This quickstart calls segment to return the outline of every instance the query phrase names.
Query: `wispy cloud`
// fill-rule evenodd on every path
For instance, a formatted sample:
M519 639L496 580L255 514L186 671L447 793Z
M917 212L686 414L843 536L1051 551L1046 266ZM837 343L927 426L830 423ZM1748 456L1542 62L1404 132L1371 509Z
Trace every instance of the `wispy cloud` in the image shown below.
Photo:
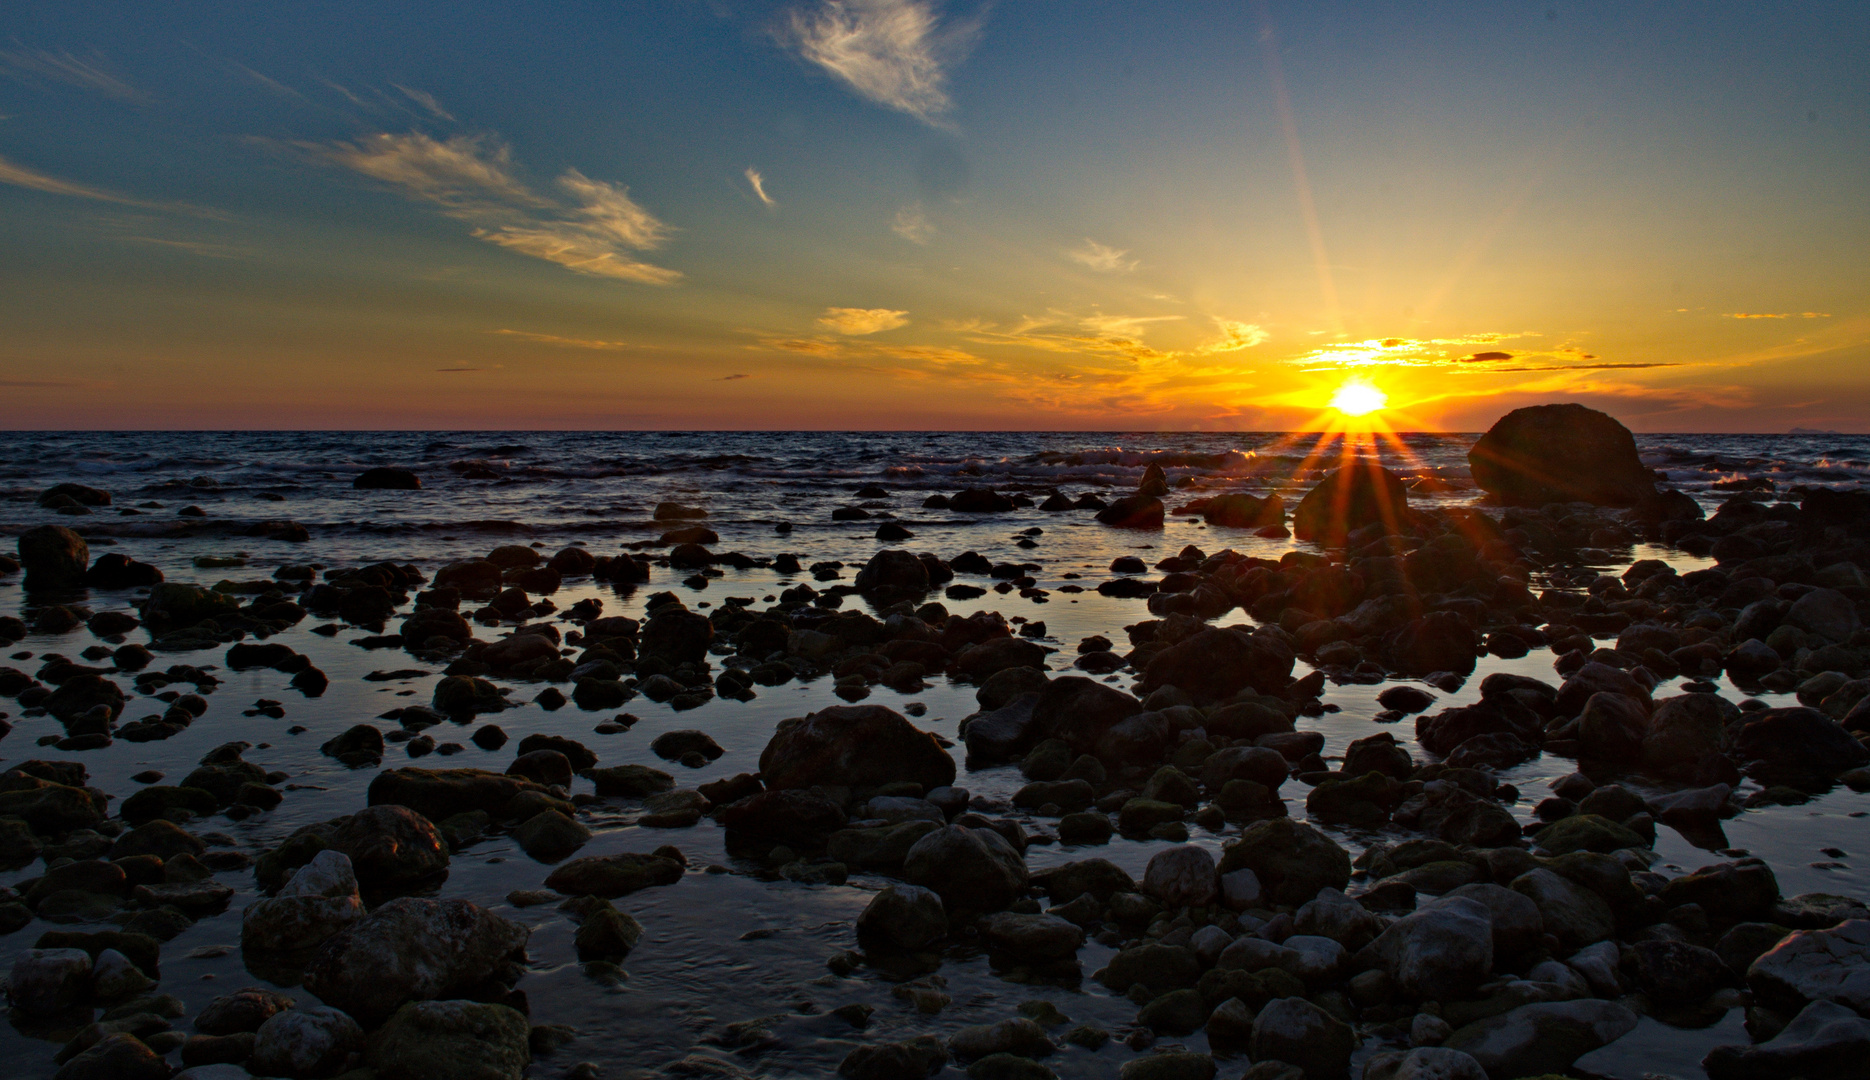
M218 212L184 203L154 201L137 198L106 189L55 177L0 157L0 183L65 196L106 202L145 209L189 214L197 217L220 218L226 216Z
M599 351L620 351L642 347L630 342L575 338L504 328L486 331L491 334L516 338L537 343L569 348Z
M444 108L434 96L428 92L392 83L394 87L408 98L421 106L437 119L454 122L456 118Z
M846 353L845 347L836 341L808 338L760 338L758 344L762 347L775 350L826 358L840 357Z
M349 142L291 144L316 159L341 166L395 188L408 197L438 204L451 216L470 223L474 237L588 275L659 285L671 285L682 278L681 272L643 262L631 253L661 247L673 230L631 198L626 187L567 170L555 183L570 202L538 194L519 177L509 146L488 136L459 135L440 140L419 132L397 134L385 132Z
M68 52L20 49L0 50L0 69L19 80L31 84L49 81L89 90L120 101L140 104L148 99L144 93L110 71L108 62L99 54L94 52L87 58L77 57Z
M947 67L960 59L978 34L978 22L942 23L933 4L924 0L824 0L813 9L794 9L781 36L806 60L827 71L861 97L939 127L952 104L947 89Z
M744 174L754 195L767 207L772 207L776 205L775 201L765 190L763 174L753 167L748 167Z
M861 336L899 328L907 324L908 312L888 309L870 309L830 307L817 320L819 325L844 335Z
M1307 352L1287 361L1309 371L1366 368L1440 368L1464 374L1583 372L1695 366L1676 362L1602 361L1597 355L1575 347L1521 349L1516 352L1494 349L1470 351L1474 345L1491 345L1506 340L1540 336L1530 332L1490 333L1455 337L1422 339L1390 338L1334 343Z
M896 213L890 229L898 236L913 243L924 245L930 242L936 232L936 228L929 220L920 202L901 207Z
M1204 353L1219 353L1234 352L1258 346L1271 338L1269 332L1258 325L1214 316L1213 320L1221 332L1221 338L1202 347Z
M1085 317L1080 320L1083 327L1106 337L1141 335L1152 323L1180 321L1185 317L1178 315L1130 316L1099 314Z
M297 90L285 85L250 67L231 60L226 62L228 68L243 79L277 96L297 99L302 101L307 100L304 95Z
M180 250L202 257L215 258L244 258L249 254L245 250L224 245L195 241L140 235L123 236L124 241Z
M1133 270L1139 265L1137 260L1127 259L1128 252L1086 238L1083 245L1065 253L1074 261L1099 272L1125 272Z
M736 373L721 377L720 381L735 381L748 379L753 376L743 373Z
M1828 313L1810 312L1800 313L1728 313L1724 317L1736 319L1763 319L1776 320L1800 318L1808 319L1827 318L1833 317Z

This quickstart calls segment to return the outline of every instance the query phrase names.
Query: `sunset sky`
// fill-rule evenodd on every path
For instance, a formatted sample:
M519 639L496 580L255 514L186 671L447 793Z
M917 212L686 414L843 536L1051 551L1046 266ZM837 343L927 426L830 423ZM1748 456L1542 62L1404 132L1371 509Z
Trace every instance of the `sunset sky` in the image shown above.
M14 2L0 18L0 425L20 427L1289 429L1309 422L1349 380L1377 387L1400 428L1475 430L1521 403L1580 400L1651 431L1870 430L1870 4L1856 3L1135 3L915 0L95 4Z

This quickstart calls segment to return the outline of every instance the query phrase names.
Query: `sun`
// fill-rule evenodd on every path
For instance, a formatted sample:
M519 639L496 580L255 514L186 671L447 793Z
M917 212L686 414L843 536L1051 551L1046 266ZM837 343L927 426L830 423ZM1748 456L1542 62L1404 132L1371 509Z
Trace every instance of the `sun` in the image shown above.
M1361 417L1383 409L1387 404L1387 395L1375 386L1359 380L1346 381L1339 387L1329 403L1330 407L1347 416Z

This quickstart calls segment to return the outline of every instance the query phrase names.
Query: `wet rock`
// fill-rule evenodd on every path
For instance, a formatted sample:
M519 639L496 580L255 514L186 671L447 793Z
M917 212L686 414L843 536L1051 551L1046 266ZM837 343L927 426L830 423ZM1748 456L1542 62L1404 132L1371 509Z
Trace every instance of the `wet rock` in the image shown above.
M153 586L142 610L142 619L146 625L160 632L194 626L206 620L237 613L239 600L232 595L199 586L174 583L163 583Z
M666 760L679 760L692 753L711 761L721 757L725 752L712 737L704 732L692 729L666 732L656 737L650 744L651 751Z
M658 658L673 664L689 663L703 661L714 636L714 626L705 615L689 611L675 604L667 604L655 610L640 629L640 650L643 656Z
M1841 772L1870 763L1870 750L1823 713L1808 707L1766 709L1750 714L1734 736L1733 752L1736 758L1749 763L1748 774L1766 783L1787 783L1804 787L1819 787Z
M860 941L910 951L923 950L947 935L948 923L941 897L932 890L914 885L891 884L876 894L857 919L856 928Z
M977 713L967 721L963 736L970 760L986 764L1014 760L1031 748L1037 737L1036 707L1041 699L1040 693L1025 693L992 711ZM1009 669L1019 671L1032 669Z
M1241 869L1252 870L1261 885L1265 899L1270 903L1295 906L1307 902L1325 888L1342 890L1350 881L1351 863L1348 853L1328 836L1308 824L1282 818L1248 824L1237 842L1225 849L1218 869L1224 883L1228 874Z
M597 795L611 797L643 798L673 789L674 781L670 774L643 765L623 765L588 770L587 775L594 781Z
M1530 871L1513 880L1511 888L1531 900L1538 909L1546 932L1554 935L1569 952L1611 937L1616 927L1615 917L1608 904L1595 893L1549 870L1541 868Z
M858 1046L847 1054L838 1067L838 1074L848 1080L921 1080L935 1073L949 1061L949 1055L942 1041L934 1036L924 1035L907 1041Z
M731 831L754 837L812 846L825 842L828 835L844 827L847 819L841 806L814 790L789 789L765 791L725 807L721 814L721 822Z
M167 1080L172 1071L164 1058L132 1034L119 1032L109 1034L64 1064L54 1076L54 1080Z
M433 822L444 821L458 814L479 810L500 819L518 816L512 810L530 795L546 793L538 785L524 779L480 769L433 770L414 767L384 770L371 780L367 798L371 806L393 804L407 807Z
M1172 908L1192 906L1206 906L1212 902L1218 891L1218 876L1214 859L1206 848L1185 844L1165 848L1152 856L1146 867L1142 890Z
M436 827L425 817L401 805L375 805L359 811L338 827L328 838L327 847L348 857L358 879L366 889L389 888L422 882L445 871L449 863L448 848Z
M949 1038L948 1051L957 1059L965 1061L988 1057L994 1054L1006 1054L1029 1058L1047 1056L1056 1049L1042 1027L1031 1018L1017 1017L990 1024L976 1025L962 1028Z
M69 948L28 949L14 964L7 981L7 996L14 1008L27 1015L48 1016L57 1014L84 1000L89 995L92 966L91 956L82 950Z
M494 684L482 678L463 676L448 676L436 683L431 704L436 711L452 716L471 716L476 714L500 711L508 707L504 695Z
M196 1016L195 1029L205 1035L216 1036L256 1032L267 1019L292 1007L294 1003L293 999L266 988L248 987L235 993L215 998Z
M864 788L905 781L921 784L925 790L952 784L955 778L954 760L933 737L885 706L837 706L781 722L760 757L760 770L767 787L774 790L829 785Z
M1043 963L1073 959L1084 941L1084 930L1062 917L1049 914L1027 914L1001 912L987 918L982 925L983 934L991 948L1025 961Z
M1633 979L1656 1006L1667 1007L1699 1004L1728 978L1725 965L1718 953L1682 941L1649 940L1639 942L1632 946L1628 963Z
M540 749L521 753L505 772L547 786L570 787L573 776L573 768L566 756L556 750Z
M308 1080L335 1076L342 1071L348 1057L364 1047L363 1031L355 1019L334 1007L303 1006L275 1014L263 1023L256 1032L254 1051L247 1065L259 1075Z
M1203 518L1208 524L1234 528L1259 528L1284 524L1284 502L1280 496L1272 494L1260 499L1242 492L1217 496L1207 501L1202 510Z
M1161 500L1152 495L1140 493L1118 499L1095 515L1097 521L1111 527L1131 529L1159 529L1163 527L1165 511Z
M636 852L579 858L556 868L546 879L546 886L566 895L591 896L613 899L650 887L671 885L680 880L684 872L683 864L673 859Z
M1471 1056L1460 1051L1438 1046L1420 1046L1405 1052L1398 1051L1374 1055L1365 1065L1363 1080L1488 1080L1488 1075L1480 1063Z
M1660 895L1665 907L1675 907L1690 903L1699 905L1713 922L1724 925L1742 921L1763 921L1772 918L1779 891L1777 880L1768 866L1756 861L1715 864L1671 880L1664 886Z
M1245 632L1230 628L1209 628L1161 650L1148 663L1141 686L1146 693L1164 686L1175 686L1197 699L1222 700L1250 687L1263 693L1281 689L1289 680L1295 657L1289 648L1270 634Z
M364 1060L384 1080L519 1080L531 1059L529 1044L530 1024L522 1013L503 1005L454 1000L414 1002L404 1005L370 1038Z
M1790 1011L1806 1002L1825 1001L1838 1003L1870 1017L1870 920L1855 919L1831 929L1799 931L1791 934L1755 960L1746 972L1748 985L1760 999Z
M326 942L307 965L304 987L324 1001L370 1023L384 1019L406 1001L447 998L473 988L495 976L509 960L522 954L530 932L523 926L462 900L431 900L406 897L389 902Z
M1691 693L1658 700L1641 741L1643 762L1648 769L1672 777L1693 778L1704 763L1727 748L1730 726L1739 719L1738 709L1716 693Z
M597 959L619 964L640 940L644 932L640 923L629 914L618 910L606 901L585 914L573 941L581 960Z
M353 768L373 766L380 763L384 750L384 739L380 730L369 724L358 724L321 745L321 752Z
M1598 999L1528 1004L1459 1028L1442 1045L1471 1055L1493 1077L1522 1077L1566 1072L1578 1058L1631 1032L1638 1024L1638 1016L1623 1005Z
M557 810L543 810L518 826L511 832L514 839L528 855L536 859L549 862L564 858L575 852L591 839L592 834L585 825Z
M1718 1046L1705 1057L1702 1063L1710 1080L1781 1080L1788 1077L1801 1077L1807 1080L1851 1080L1862 1075L1865 1060L1870 1054L1870 1021L1842 1006L1826 1001L1815 1001L1805 1007L1773 1038L1752 1046Z
M1383 525L1388 532L1400 532L1409 519L1406 488L1401 479L1372 461L1358 461L1331 472L1302 498L1292 513L1292 530L1297 539L1314 541L1326 547L1342 547L1350 533L1374 524Z
M949 911L990 912L1001 910L1023 895L1029 879L1024 859L1004 838L992 830L950 825L924 836L911 847L904 861L903 877L911 882L936 891Z
M927 593L931 586L927 566L913 554L900 550L883 550L876 552L856 576L854 584L861 594L882 604L886 604L905 599L918 599Z
M1856 607L1849 598L1834 589L1819 588L1806 593L1794 601L1784 617L1784 623L1834 643L1847 642L1853 633L1863 626Z
M26 571L25 585L31 589L72 589L82 587L89 562L89 547L79 535L66 527L47 525L29 529L20 534L17 544L20 564Z
M1357 1040L1353 1029L1304 998L1285 997L1269 1002L1255 1017L1249 1044L1249 1055L1256 1061L1277 1060L1297 1066L1308 1080L1336 1080L1345 1075Z
M1432 903L1390 925L1372 944L1371 953L1381 962L1403 994L1414 1000L1451 1001L1466 997L1491 975L1494 959L1491 911L1485 904L1465 897L1447 897Z
M1063 740L1072 754L1093 752L1106 733L1119 722L1143 711L1141 704L1135 698L1112 687L1081 676L1061 676L1048 684L1034 707L1033 719L1039 738Z
M1653 508L1658 504L1655 474L1641 463L1631 432L1611 416L1578 404L1548 404L1517 409L1498 420L1470 451L1467 459L1476 484L1504 505L1538 507L1551 503L1583 501L1605 506Z
M312 949L365 916L350 858L337 850L324 850L299 869L275 897L256 900L242 914L242 949L258 952L290 952Z
M1200 960L1193 950L1185 947L1150 943L1125 949L1113 956L1105 968L1097 973L1097 979L1115 993L1124 994L1139 984L1153 997L1165 993L1194 986L1201 974Z
M358 475L353 481L353 488L359 490L419 490L422 486L419 476L410 470L394 467L374 467Z
M1166 1050L1132 1059L1121 1066L1118 1075L1121 1080L1213 1080L1217 1070L1216 1063L1210 1055L1186 1051Z

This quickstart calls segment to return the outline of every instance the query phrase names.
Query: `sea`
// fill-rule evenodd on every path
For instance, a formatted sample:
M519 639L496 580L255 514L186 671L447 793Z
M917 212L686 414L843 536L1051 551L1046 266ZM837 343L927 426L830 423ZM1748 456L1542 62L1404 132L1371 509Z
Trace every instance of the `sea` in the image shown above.
M54 522L80 531L96 555L116 551L159 566L171 582L265 579L287 563L336 569L387 560L435 569L509 543L614 553L661 535L654 508L667 501L704 509L719 551L840 563L844 582L883 546L1030 564L1041 593L943 601L955 614L985 609L1039 623L1055 669L1068 668L1080 640L1150 618L1143 601L1098 595L1113 558L1136 554L1151 563L1189 547L1273 557L1306 544L1208 525L1174 507L1229 490L1297 497L1347 458L1374 456L1407 480L1415 506L1476 505L1465 459L1477 434L1407 434L1357 441L1311 433L1009 432L281 432L0 432L0 535ZM678 845L692 868L681 882L620 900L647 932L620 968L580 964L572 948L573 923L553 906L511 908L508 893L540 886L549 869L500 836L457 853L439 894L487 905L533 927L524 990L534 1025L566 1025L570 1041L533 1064L532 1076L557 1077L584 1061L617 1078L700 1055L761 1077L827 1077L854 1046L1005 1019L1035 999L1117 1035L1103 1050L1068 1049L1047 1061L1060 1076L1109 1076L1138 1052L1126 1043L1137 1009L1090 978L1112 950L1092 942L1079 955L1087 978L1073 986L1019 984L978 951L952 950L938 972L952 1003L930 1016L892 992L901 974L864 967L840 976L826 960L855 946L854 919L887 878L855 873L844 886L791 883L731 857L711 820L680 831L641 828L639 807L615 799L586 818L596 835L579 856ZM276 671L223 671L203 717L176 738L64 755L35 743L59 726L0 700L12 729L0 743L0 762L72 756L88 767L92 784L122 799L147 769L178 779L219 744L248 741L246 760L291 774L279 808L241 820L207 819L196 830L255 856L298 827L355 812L376 769L349 770L318 750L328 738L407 703L427 703L441 673L347 625L328 637L313 617L277 636L330 675L324 694L307 698ZM490 718L515 738L539 731L582 740L607 765L639 763L670 770L684 787L753 770L777 722L841 702L826 676L682 711L638 697L624 708L638 720L621 734L592 731L615 714L533 703L540 687L511 682L513 707ZM1661 827L1655 869L1673 875L1746 852L1770 863L1784 892L1870 895L1870 797L1839 789L1802 805L1753 808L1729 822L1715 851ZM1637 435L1642 459L1710 510L1739 491L1795 500L1803 487L1860 488L1870 481L1870 436L1803 433L1784 435ZM197 1011L214 997L281 977L243 965L239 912L257 896L250 872L220 874L237 892L225 913L204 919L163 948L161 988ZM1738 1009L1699 1029L1653 1021L1578 1063L1585 1076L1695 1078L1709 1046L1746 1041ZM551 598L562 609L595 598L605 614L640 615L648 594L669 589L703 611L735 597L763 606L803 577L723 566L724 575L687 585L665 568L634 589L573 579ZM1049 494L1117 496L1133 488L1153 463L1172 484L1166 528L1145 534L1104 528L1086 510L1041 511ZM1378 724L1377 685L1326 685L1327 714L1298 722L1325 734L1327 758L1354 739L1387 729L1414 751L1412 723ZM865 701L919 714L913 722L958 743L957 722L976 710L973 688L938 676L920 693L875 687ZM1641 544L1594 554L1594 564L1539 567L1534 587L1570 588L1651 557L1690 571L1711 562L1673 549ZM1113 859L1137 877L1162 840L1074 848L1044 841L1052 823L1027 818L1033 869L1090 856ZM9 1077L51 1077L62 1035L18 1021L0 1032ZM1521 821L1575 763L1547 754L1508 771ZM1482 676L1503 669L1558 682L1549 650L1512 661L1491 657L1458 689L1433 689L1438 708L1475 701ZM648 748L660 732L705 730L726 752L700 769L660 760ZM0 663L25 670L98 644L84 629L60 636L28 635ZM1032 505L1001 514L966 515L922 504L970 486L1026 496ZM112 503L73 517L37 507L40 491L65 481L108 490ZM1014 766L967 770L956 783L987 799L1007 799L1024 781ZM480 751L468 725L448 736L467 750L419 765L504 769L513 753ZM376 465L413 470L419 491L354 491L353 478ZM53 925L37 921L0 940L1 970ZM1353 853L1401 832L1328 828ZM19 614L27 603L16 575L0 578L0 614ZM302 524L309 539L293 543L252 534L276 520ZM132 610L133 592L92 591L89 608ZM218 651L158 656L157 663L222 664ZM875 1008L864 1031L832 1012L851 1003ZM913 538L884 544L874 536L882 521L907 527ZM1304 816L1302 784L1284 788L1293 816ZM1218 850L1226 837L1194 828L1191 842ZM1156 1042L1209 1050L1201 1033ZM34 866L0 874L0 886L43 873ZM126 720L161 708L132 698ZM383 768L409 764L392 744Z

